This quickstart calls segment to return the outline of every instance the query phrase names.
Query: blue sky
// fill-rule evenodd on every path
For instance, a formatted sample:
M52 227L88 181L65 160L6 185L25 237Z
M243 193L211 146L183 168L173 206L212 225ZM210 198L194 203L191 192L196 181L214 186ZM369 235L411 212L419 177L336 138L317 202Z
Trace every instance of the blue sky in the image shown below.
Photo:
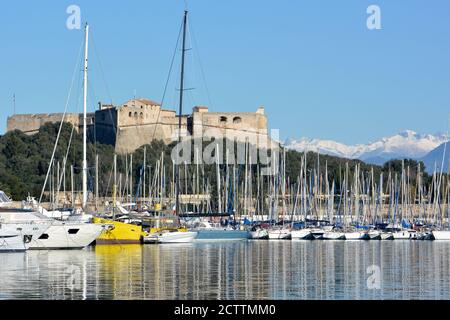
M323 0L293 1L231 0L223 1L187 0L190 17L192 50L188 52L187 87L196 88L187 93L186 112L194 105L209 105L213 111L255 111L258 106L265 105L271 128L280 128L282 138L307 137L332 139L347 143L365 143L408 128L426 134L447 130L450 108L450 2L443 0L426 1L410 0L385 1L377 0ZM82 31L66 29L67 7L73 3L81 7L82 20L90 23L92 30L89 109L94 110L98 101L120 103L136 95L161 100L185 5L184 1L165 0L119 1L18 1L3 3L0 12L2 47L0 51L0 134L6 130L6 117L13 112L12 95L16 94L17 113L42 113L63 111L83 35ZM380 5L382 30L368 30L366 26L367 8L370 4ZM166 108L177 105L178 62L170 81L165 101ZM80 111L80 73L78 70L69 111Z

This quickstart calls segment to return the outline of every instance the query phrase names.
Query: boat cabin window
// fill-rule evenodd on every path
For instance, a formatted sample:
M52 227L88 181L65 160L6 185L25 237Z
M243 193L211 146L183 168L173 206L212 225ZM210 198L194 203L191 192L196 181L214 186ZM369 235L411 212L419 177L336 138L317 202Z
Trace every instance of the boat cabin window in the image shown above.
M45 233L43 234L38 238L41 240L45 240L49 238L49 235Z
M68 232L70 234L77 234L79 230L80 229L69 229Z

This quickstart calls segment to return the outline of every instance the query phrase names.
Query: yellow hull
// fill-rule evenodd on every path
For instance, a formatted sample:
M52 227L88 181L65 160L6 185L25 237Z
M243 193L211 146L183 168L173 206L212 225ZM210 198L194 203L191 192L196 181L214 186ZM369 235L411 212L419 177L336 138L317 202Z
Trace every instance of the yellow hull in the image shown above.
M103 224L109 224L113 225L113 227L104 231L96 240L96 244L126 244L141 243L141 238L144 234L141 226L100 218L94 218L93 221L94 223Z

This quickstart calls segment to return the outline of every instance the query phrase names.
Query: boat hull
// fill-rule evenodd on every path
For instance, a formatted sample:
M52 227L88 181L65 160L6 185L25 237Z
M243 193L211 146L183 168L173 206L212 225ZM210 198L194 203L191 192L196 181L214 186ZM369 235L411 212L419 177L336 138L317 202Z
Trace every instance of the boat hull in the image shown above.
M434 237L432 233L430 232L423 232L419 234L417 238L419 240L434 240Z
M267 229L259 229L255 231L250 231L250 235L251 239L256 240L264 240L269 238L269 233Z
M381 232L380 232L376 230L373 230L368 232L368 237L369 235L370 240L381 240Z
M174 232L169 232L163 233L158 235L158 242L163 244L166 243L189 243L193 242L196 238L198 234L197 232L191 232L189 231L185 232L181 232L178 231Z
M144 235L141 226L125 223L117 221L99 218L94 218L93 221L96 224L106 224L111 225L111 228L108 228L101 233L95 240L96 245L101 245L106 244L110 245L115 244L137 244L141 243Z
M22 239L25 245L25 249L29 249L32 245L34 241L35 241L45 233L50 227L52 225L51 222L34 222L30 223L8 223L10 230L21 230L17 231Z
M77 249L81 249L93 243L98 236L107 228L104 225L78 222L76 223L71 222L71 223L56 222L51 226L37 239L35 239L30 242L29 249L34 250L54 250Z
M368 234L364 232L346 232L345 235L345 239L348 240L370 240L370 238Z
M272 240L287 240L291 239L291 230L287 229L278 229L276 230L270 230L268 233L269 239Z
M320 229L311 229L310 231L314 238L314 239L319 240L323 239L323 235L325 232L324 230Z
M315 238L314 236L309 229L302 229L300 230L294 230L291 232L291 236L292 240L314 240Z
M158 243L158 235L156 234L148 234L143 237L143 243L146 244L154 244Z
M323 240L345 240L345 234L340 232L325 232L322 237Z
M381 232L381 240L394 240L394 237L392 233L387 232L383 232L382 234Z
M432 234L435 240L450 240L450 231L433 231Z
M26 251L27 248L23 238L22 234L18 232L8 228L4 228L4 224L0 230L0 252L21 252Z
M407 231L401 231L397 232L394 232L393 235L394 240L415 240L417 239L417 235L418 234Z

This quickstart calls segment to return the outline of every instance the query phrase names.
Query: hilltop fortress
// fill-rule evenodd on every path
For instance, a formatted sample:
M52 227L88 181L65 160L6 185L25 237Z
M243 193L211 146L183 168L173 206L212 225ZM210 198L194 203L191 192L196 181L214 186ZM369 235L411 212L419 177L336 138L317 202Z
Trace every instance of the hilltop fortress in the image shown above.
M92 113L88 113L88 136L90 141L94 141L115 146L116 152L120 154L131 153L141 146L156 140L162 140L167 144L177 140L178 134L179 117L174 110L162 109L160 104L148 99L141 98L130 100L118 106L99 103L99 109ZM195 106L191 114L181 116L182 129L181 133L182 137L205 138L216 138L221 136L241 142L248 141L253 144L268 145L268 124L263 107L259 107L255 112L209 112L208 107L202 106ZM27 134L37 133L40 127L47 122L55 123L61 121L63 113L39 114L15 115L8 117L7 131L19 130ZM66 114L65 122L69 122L81 133L82 127L82 114Z

